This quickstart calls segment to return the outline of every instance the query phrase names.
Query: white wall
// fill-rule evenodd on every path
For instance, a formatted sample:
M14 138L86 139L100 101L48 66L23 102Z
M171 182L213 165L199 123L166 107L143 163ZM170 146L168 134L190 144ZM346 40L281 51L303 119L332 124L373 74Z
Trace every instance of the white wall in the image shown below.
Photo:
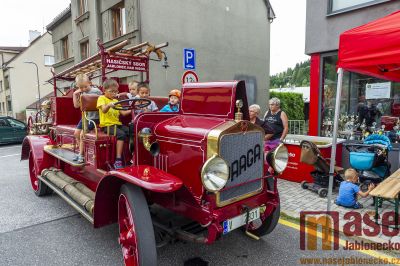
M25 61L33 61L39 66L39 77L40 93L42 97L51 92L53 89L52 85L47 82L52 76L50 67L44 65L44 55L54 55L51 34L46 33L36 40L22 53L9 64L10 80L10 84L12 99L13 116L15 117L15 114L25 110L27 106L36 101L38 96L36 66L32 64L26 64Z
M160 62L151 62L150 77L153 94L167 95L168 90L181 86L181 77L184 72L183 65L183 48L196 48L196 71L201 81L210 81L233 80L236 75L247 75L255 78L257 82L257 102L265 110L268 95L269 73L270 25L267 18L267 9L263 0L244 1L240 0L221 0L217 1L207 0L200 1L192 0L181 1L177 0L147 0L140 1L142 41L150 41L155 44L168 41L170 46L165 49L170 67L165 71Z

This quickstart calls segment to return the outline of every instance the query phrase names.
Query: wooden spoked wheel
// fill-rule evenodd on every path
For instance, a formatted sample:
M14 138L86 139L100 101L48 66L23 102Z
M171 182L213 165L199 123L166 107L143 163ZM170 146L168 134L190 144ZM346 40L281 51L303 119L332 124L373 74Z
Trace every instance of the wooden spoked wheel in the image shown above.
M121 188L118 204L119 242L121 246L124 261L126 266L148 265L151 266L157 266L157 257L155 240L153 227L150 214L146 200L141 189L130 184L124 184Z

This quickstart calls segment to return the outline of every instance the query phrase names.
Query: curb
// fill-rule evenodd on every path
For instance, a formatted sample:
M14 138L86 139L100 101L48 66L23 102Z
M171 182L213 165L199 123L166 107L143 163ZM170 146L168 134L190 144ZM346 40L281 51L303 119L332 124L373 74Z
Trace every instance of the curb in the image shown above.
M361 241L368 243L373 243L380 244L389 243L387 242L392 240L391 239L387 240L377 237L372 237L352 236L348 236L344 234L342 225L340 225L339 228L339 232L343 237L343 235L349 238L350 239ZM283 209L281 209L281 219L292 220L296 221L298 224L300 220L299 214L295 212ZM393 253L400 254L400 250L373 250L376 251L380 252ZM399 243L400 241L400 228L397 236ZM395 244L398 241L394 241Z

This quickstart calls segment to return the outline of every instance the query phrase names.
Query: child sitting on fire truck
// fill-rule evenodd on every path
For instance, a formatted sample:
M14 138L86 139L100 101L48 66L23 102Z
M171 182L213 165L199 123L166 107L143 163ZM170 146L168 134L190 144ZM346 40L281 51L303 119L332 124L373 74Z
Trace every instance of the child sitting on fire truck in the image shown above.
M179 110L179 106L181 93L179 90L175 89L174 89L170 91L169 96L169 100L168 104L163 107L160 111L161 112L178 112Z
M80 94L93 94L102 95L101 90L96 87L91 86L90 78L85 74L78 74L75 79L75 84L78 89L73 93L73 104L75 108L80 108ZM79 147L79 153L72 159L80 164L84 162L83 152L82 136L82 119L86 119L86 118L82 118L79 122L74 132L75 139ZM92 130L95 126L92 122L97 123L99 122L99 116L98 112L94 111L95 112L88 112L87 115L87 119L91 120L88 123L88 130Z
M148 84L149 83L142 82L138 84L137 89L137 93L138 93L135 98L142 98L147 99L150 95L150 88ZM154 101L151 101L150 105L149 105L146 107L139 109L135 109L134 114L137 115L144 112L153 112L158 111L158 108ZM137 104L141 104L141 102L139 101L135 103Z
M116 147L116 157L114 165L114 168L117 169L123 168L122 156L123 146L126 139L129 133L129 128L121 123L119 119L119 115L127 115L131 114L131 110L117 110L112 108L118 100L115 98L118 93L118 89L119 85L116 81L111 79L107 79L103 84L104 94L98 98L96 107L99 109L100 126L102 130L109 135L111 134L116 136L117 140Z
M127 97L130 98L134 98L138 94L138 90L137 90L139 82L137 80L133 80L128 84L129 92L128 94L127 92Z

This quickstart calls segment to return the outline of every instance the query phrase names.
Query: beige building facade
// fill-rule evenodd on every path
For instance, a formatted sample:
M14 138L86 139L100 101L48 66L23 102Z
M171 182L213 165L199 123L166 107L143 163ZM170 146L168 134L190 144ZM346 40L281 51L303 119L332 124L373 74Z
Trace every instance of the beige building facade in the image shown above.
M46 95L54 89L51 84L47 82L52 76L51 67L54 62L54 52L52 44L52 37L50 33L46 32L41 36L33 40L27 48L7 62L5 64L3 68L3 75L7 84L7 89L0 93L0 100L6 97L7 115L20 119L26 119L25 114L26 107L39 98L39 92L41 97ZM37 72L36 65L39 70Z
M0 47L0 115L4 116L7 115L11 114L10 88L9 81L9 77L8 75L4 75L5 70L7 69L6 67L6 63L8 62L17 55L22 52L25 48L26 47Z
M150 61L150 84L153 95L166 95L170 89L182 87L181 77L185 71L183 64L185 48L193 48L196 53L196 67L195 71L199 77L199 81L212 81L242 79L246 81L249 104L258 103L265 108L268 95L269 80L270 40L270 25L275 15L268 0L255 0L250 2L239 0L221 0L217 1L209 0L196 1L166 0L72 0L70 6L61 13L47 26L47 30L52 32L55 55L54 72L58 73L76 64L98 52L97 39L101 40L106 48L129 39L128 47L148 41L153 44L169 42L169 46L164 49L168 57L168 68L163 68L162 62ZM141 80L141 75L133 76L132 72L121 71L113 73L113 77L118 77L122 83L128 82L133 78ZM71 84L63 84L61 88Z

